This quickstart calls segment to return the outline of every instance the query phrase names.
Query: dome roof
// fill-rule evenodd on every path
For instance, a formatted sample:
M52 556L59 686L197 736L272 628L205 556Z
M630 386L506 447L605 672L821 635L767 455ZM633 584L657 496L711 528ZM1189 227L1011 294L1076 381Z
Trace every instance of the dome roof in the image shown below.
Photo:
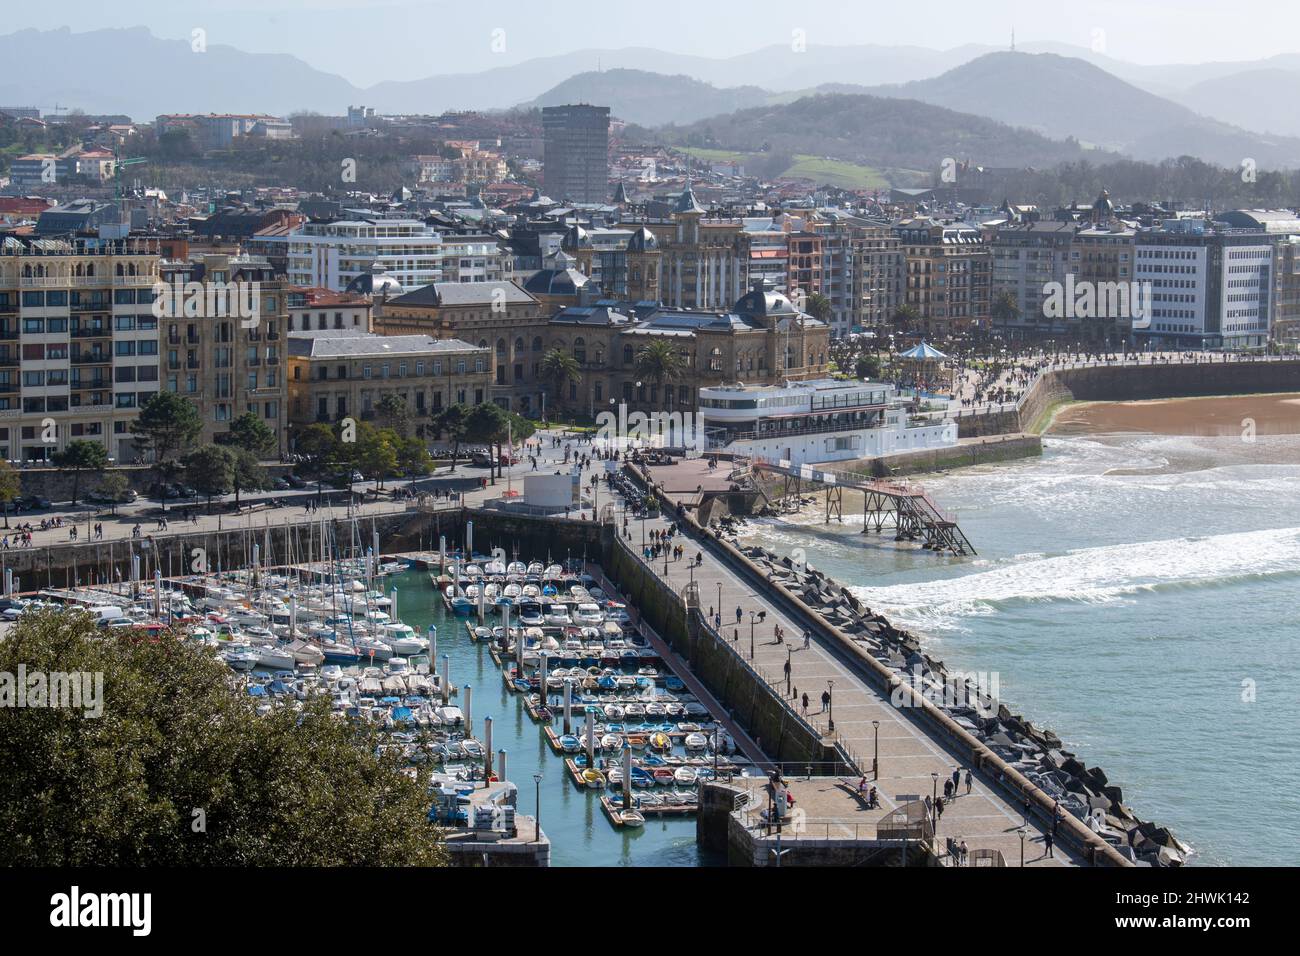
M349 282L345 290L347 292L389 298L401 295L406 291L397 279L387 274L383 265L376 261L371 264L369 271L358 276Z
M657 249L658 239L647 227L643 226L635 231L628 242L627 252L642 252Z
M1108 218L1112 216L1114 211L1114 205L1110 199L1108 191L1104 189L1092 206L1095 215Z
M591 246L591 240L589 234L582 226L575 224L567 230L561 243L561 248L567 250L573 249L588 248Z
M796 316L798 312L790 301L785 295L774 292L755 290L748 293L736 302L733 310L738 314L744 316Z
M591 281L586 275L575 269L542 269L532 274L523 284L524 291L531 294L559 296L573 296Z

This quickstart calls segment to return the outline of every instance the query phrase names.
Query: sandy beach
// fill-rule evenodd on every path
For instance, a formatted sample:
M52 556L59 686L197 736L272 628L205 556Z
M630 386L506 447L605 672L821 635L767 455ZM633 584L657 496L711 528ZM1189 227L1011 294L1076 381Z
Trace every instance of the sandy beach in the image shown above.
M1300 394L1268 394L1263 395L1173 399L1130 402L1094 402L1068 406L1058 413L1047 434L1062 436L1140 432L1161 435L1240 438L1249 434L1260 435L1300 435Z

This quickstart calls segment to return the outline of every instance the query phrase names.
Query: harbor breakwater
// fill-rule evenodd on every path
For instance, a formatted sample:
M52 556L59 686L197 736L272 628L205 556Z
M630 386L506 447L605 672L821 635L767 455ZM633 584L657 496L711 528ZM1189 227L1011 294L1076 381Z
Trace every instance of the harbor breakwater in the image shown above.
M1033 813L1050 825L1059 807L1062 814L1058 837L1072 841L1087 859L1100 864L1180 865L1191 851L1165 828L1140 819L1124 801L1122 792L1099 767L1088 767L1053 733L1012 712L967 675L951 674L943 663L922 652L920 639L864 605L851 592L812 567L758 547L739 548L720 527L703 534L706 541L729 556L730 563L801 611L818 626L816 630L861 665L858 669L897 707L908 707L931 732L957 750L968 763L987 772L1021 804L1027 800Z

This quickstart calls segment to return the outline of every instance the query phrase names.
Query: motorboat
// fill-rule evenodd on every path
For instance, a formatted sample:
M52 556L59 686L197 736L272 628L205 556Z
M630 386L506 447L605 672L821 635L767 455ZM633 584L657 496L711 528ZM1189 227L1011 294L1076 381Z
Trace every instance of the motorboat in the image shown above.
M577 735L567 734L559 737L559 742L562 750L567 753L574 753L581 750L581 743Z
M621 811L619 817L621 823L625 826L635 828L643 827L645 823L645 817L640 811L633 809Z
M584 786L593 789L603 789L606 784L605 776L598 770L591 768L582 771L582 778Z
M708 745L708 739L701 733L690 733L685 737L684 746L688 752L697 752L706 749Z
M672 741L668 734L662 731L658 731L651 734L647 745L653 750L658 751L666 751L672 749Z
M697 781L697 774L696 769L688 766L684 766L677 768L674 772L674 777L677 784L684 786L693 786Z

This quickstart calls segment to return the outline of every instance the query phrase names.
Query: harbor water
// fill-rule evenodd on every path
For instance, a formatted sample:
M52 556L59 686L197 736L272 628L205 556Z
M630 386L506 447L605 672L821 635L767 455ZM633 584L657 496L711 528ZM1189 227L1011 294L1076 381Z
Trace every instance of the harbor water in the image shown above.
M532 721L524 711L524 696L509 692L485 642L473 642L465 631L465 620L446 613L440 594L430 584L427 571L410 571L389 577L384 588L398 588L400 618L422 635L431 623L438 627L438 657L448 655L451 681L459 689L468 684L473 688L472 714L475 735L482 739L483 718L493 717L493 749L507 751L507 777L519 788L518 813L536 815L536 771L544 774L540 785L541 827L552 843L552 866L693 866L707 863L695 844L695 817L649 817L641 828L614 829L600 808L598 791L579 789L569 780L562 758L551 750L543 736L543 726ZM500 623L493 614L488 623Z
M861 536L861 496L855 522L846 492L844 524L826 524L821 501L786 519L754 519L740 540L803 558L922 639L928 653L963 671L996 675L999 695L1013 711L1055 731L1088 766L1100 766L1140 817L1166 826L1196 850L1193 865L1291 865L1300 835L1300 794L1294 784L1296 712L1300 711L1300 619L1295 610L1300 571L1300 436L1261 436L1253 440L1115 434L1045 439L1042 458L927 477L923 486L956 518L979 552L973 559L943 557L893 543L892 534Z

